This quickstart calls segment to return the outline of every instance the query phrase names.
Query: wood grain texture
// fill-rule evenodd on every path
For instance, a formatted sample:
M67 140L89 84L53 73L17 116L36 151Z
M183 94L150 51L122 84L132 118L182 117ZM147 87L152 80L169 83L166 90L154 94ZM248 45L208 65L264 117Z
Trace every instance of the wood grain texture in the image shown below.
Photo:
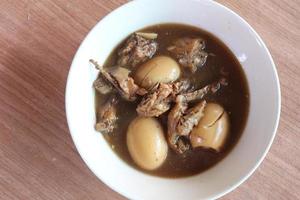
M89 0L85 1L77 0L42 0L0 0L0 200L31 199L69 200L125 199L107 187L90 172L81 159L74 146L67 128L64 107L64 94L67 75L72 58L82 40L95 23L112 10L123 4L126 0ZM282 111L279 129L271 149L263 163L253 175L242 185L221 199L300 199L300 147L299 143L300 125L300 14L300 0L283 0L279 1L265 0L219 0L224 4L245 18L261 36L270 50L278 69L282 92Z

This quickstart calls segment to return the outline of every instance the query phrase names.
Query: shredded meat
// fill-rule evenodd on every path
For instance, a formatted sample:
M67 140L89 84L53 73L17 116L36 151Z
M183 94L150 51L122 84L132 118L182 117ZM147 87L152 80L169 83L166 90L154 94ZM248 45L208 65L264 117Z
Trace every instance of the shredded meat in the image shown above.
M191 145L188 138L184 137L183 138L182 136L178 138L177 147L177 152L181 154L182 154L187 151L191 149Z
M173 88L173 93L172 93L174 101L175 101L177 95L183 93L183 92L187 92L190 87L190 81L189 81L185 79L180 81L179 81L172 84Z
M116 107L116 106L118 102L117 98L115 96L111 96L102 106L100 106L98 111L97 113L97 117L96 130L102 133L109 133L113 131L116 125L117 117L116 112L117 114Z
M186 80L182 80L184 81L179 81L175 83L171 83L167 84L163 83L157 84L152 88L150 93L144 97L139 105L138 104L137 110L138 114L142 116L151 117L157 117L159 116L170 109L170 105L171 101L174 101L177 95L183 92L187 91L187 90L189 86L189 82Z
M111 92L112 92L113 88L105 79L103 76L99 76L94 82L93 85L96 90L102 94L107 94Z
M211 93L213 94L217 92L221 87L222 86L226 86L228 84L226 79L225 78L221 78L221 79L200 89L190 92L182 94L185 99L185 101L189 102L192 101L202 99L206 94Z
M180 94L176 99L176 103L175 105L170 111L168 115L168 141L171 148L175 151L179 153L183 153L178 147L178 142L180 135L177 131L177 127L181 118L187 109L187 104L184 100L184 99Z
M180 118L177 128L177 131L179 135L188 136L194 127L195 126L199 123L200 119L202 118L204 114L203 112L206 105L206 101L204 100L203 100L195 106L188 110L186 112L184 116Z
M187 140L188 137L193 128L197 125L204 114L203 112L206 105L206 100L202 101L195 106L187 110L188 106L187 103L182 95L178 95L176 99L176 103L174 107L172 108L168 116L168 140L170 147L178 153L181 154L183 153L190 148L190 145Z
M205 42L203 39L199 38L189 38L185 37L179 39L175 41L173 45L168 47L168 50L175 55L178 60L179 63L184 67L188 68L191 72L195 72L198 68L204 65L207 59L208 54L204 50L205 46Z
M197 125L204 114L204 109L206 105L206 101L204 100L201 101L194 106L188 110L188 104L190 101L203 99L204 96L209 93L214 93L218 91L222 85L226 85L228 84L225 78L221 78L221 79L198 90L190 92L185 92L189 87L184 87L183 93L179 92L176 97L176 103L174 107L170 111L168 115L168 141L171 148L177 153L181 154L190 149L189 136L193 128Z
M159 84L158 88L144 97L141 102L136 109L139 115L143 116L148 117L158 116L170 109L170 103L171 99L169 97L173 91L173 89L172 85L162 83L160 84Z
M136 98L136 93L139 88L134 82L133 78L129 77L129 70L121 67L119 67L109 72L107 72L103 70L101 72L104 77L111 83L120 94L123 98L129 101L134 101Z
M118 63L121 66L127 66L134 67L139 64L140 64L153 57L153 56L156 52L158 48L158 43L153 39L148 39L144 37L140 34L132 34L126 42L123 48L122 47L118 53L119 56Z
M147 90L141 88L137 85L135 83L133 78L129 76L130 72L131 71L127 69L122 67L117 67L119 66L109 69L111 70L105 70L101 67L99 65L96 61L92 60L89 61L94 64L96 68L100 70L100 75L96 84L94 82L94 86L99 92L99 89L102 94L104 89L105 92L109 87L113 86L124 99L130 101L134 101L137 97L137 95L143 95L147 93Z

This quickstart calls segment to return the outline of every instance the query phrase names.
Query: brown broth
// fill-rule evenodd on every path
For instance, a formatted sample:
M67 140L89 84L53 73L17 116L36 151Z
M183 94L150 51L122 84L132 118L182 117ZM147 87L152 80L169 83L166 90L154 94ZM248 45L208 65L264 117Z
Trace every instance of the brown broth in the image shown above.
M215 165L227 155L237 142L241 135L245 126L247 120L249 104L249 94L247 82L241 66L231 51L217 38L211 34L198 28L179 24L162 24L145 28L139 31L153 32L158 33L157 41L160 46L156 55L167 55L173 57L166 49L175 39L182 37L200 37L206 40L206 47L205 51L210 54L205 65L194 74L189 73L185 73L184 77L188 77L192 81L196 88L202 87L216 80L221 76L220 73L222 67L229 75L227 76L229 85L219 90L216 94L206 96L205 99L209 102L216 102L222 105L228 113L230 118L230 134L222 151L218 153L212 150L198 148L190 151L182 155L178 155L170 149L166 160L161 167L153 171L145 171L141 169L134 163L129 154L126 143L126 131L129 124L137 115L136 108L139 101L133 102L127 102L122 100L118 105L118 115L119 117L117 129L112 133L108 135L104 135L107 141L119 157L131 166L137 169L156 176L169 177L173 178L189 176L205 171ZM105 67L109 67L116 64L117 49L124 43L122 42L119 46L115 48L105 63ZM107 98L97 92L96 97L97 106ZM166 113L158 118L162 123L166 132Z

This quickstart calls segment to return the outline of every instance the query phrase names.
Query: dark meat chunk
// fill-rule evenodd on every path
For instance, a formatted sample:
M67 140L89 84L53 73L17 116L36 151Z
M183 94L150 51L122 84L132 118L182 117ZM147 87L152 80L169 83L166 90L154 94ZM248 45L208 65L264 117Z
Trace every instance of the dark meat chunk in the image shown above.
M200 89L190 92L182 94L183 98L184 96L185 101L189 102L194 100L201 99L207 94L209 93L210 89L210 85L208 85Z
M173 92L173 88L172 85L166 84L160 83L162 84L159 84L158 88L144 97L141 102L136 109L139 115L143 116L148 117L158 116L170 109L170 103L171 99L169 98L172 92Z
M188 102L195 100L199 100L203 98L207 93L214 93L218 91L222 85L228 85L226 79L222 78L221 79L198 90L191 92L183 93L179 93L176 98L176 103L169 113L168 118L168 140L170 147L178 153L184 153L190 146L186 140L189 136L193 128L197 125L204 114L204 109L207 101L203 100L188 110ZM186 86L184 92L189 88Z
M213 94L217 92L221 87L222 86L226 86L228 84L226 79L225 78L221 78L221 79L200 89L196 90L192 92L184 93L181 95L184 97L185 101L189 102L192 101L202 99L206 94L211 93Z
M177 128L177 131L179 135L188 136L194 127L195 126L199 123L200 119L203 117L204 113L204 109L206 105L206 101L204 100L203 100L195 106L186 111L186 112L183 117L180 118Z
M175 105L170 111L168 115L168 142L171 148L175 151L179 153L182 153L182 151L180 151L178 146L178 142L180 135L177 131L177 127L181 118L184 114L187 109L187 103L186 103L181 95L178 95L176 99L176 103Z
M188 138L184 137L179 137L177 144L177 152L181 154L182 154L191 149L191 145Z
M130 101L134 101L136 98L136 93L139 88L134 82L133 78L129 77L129 75L130 71L128 69L120 67L117 67L109 72L103 71L101 72L106 79L112 84L124 99Z
M105 79L103 76L99 76L94 82L93 85L96 90L102 94L107 94L111 92L112 92L113 88L110 83L106 80Z
M141 87L140 86L136 92L136 94L140 96L144 96L144 95L148 94L149 91L146 89Z
M176 95L180 94L184 92L187 92L190 87L190 81L189 81L186 79L179 81L172 84L173 86L173 93L172 93L174 97L174 102L176 98Z
M184 67L188 68L191 72L195 72L198 68L204 65L207 59L208 54L204 50L205 46L205 42L203 39L199 38L190 38L184 37L186 38L181 38L175 41L173 45L168 47L168 50L174 54L178 60L179 63Z
M116 106L118 102L117 98L115 96L111 96L102 106L100 106L98 111L97 114L97 122L95 126L96 130L104 134L112 132L114 129L115 128L117 119L118 119L117 114Z
M174 83L167 84L163 83L157 84L152 88L150 93L144 97L139 105L138 104L137 110L138 114L142 116L151 117L157 117L159 116L170 109L170 105L171 101L175 101L176 95L187 90L189 86L189 82L185 80Z
M204 114L203 112L206 105L206 101L202 101L195 106L187 110L188 106L187 103L182 95L178 95L176 99L176 104L171 110L168 116L168 141L170 146L175 152L179 153L183 153L190 148L190 147L189 143L185 140L188 140L189 135L193 128L197 125Z
M98 79L97 78L98 82L94 83L94 87L96 88L96 83L98 88L102 90L106 90L109 86L105 85L105 84L109 83L110 86L113 86L124 99L129 101L133 101L136 99L137 95L145 94L147 91L134 83L134 79L133 78L129 76L130 72L131 71L127 69L122 67L117 67L119 66L109 69L111 70L105 70L95 61L91 59L90 62L95 65L96 68L100 70L100 75Z
M148 39L139 34L134 33L134 34L130 36L128 40L126 42L123 48L120 49L118 53L119 56L118 63L121 66L127 66L134 67L139 64L140 64L153 57L153 56L156 52L158 48L158 43L153 39Z

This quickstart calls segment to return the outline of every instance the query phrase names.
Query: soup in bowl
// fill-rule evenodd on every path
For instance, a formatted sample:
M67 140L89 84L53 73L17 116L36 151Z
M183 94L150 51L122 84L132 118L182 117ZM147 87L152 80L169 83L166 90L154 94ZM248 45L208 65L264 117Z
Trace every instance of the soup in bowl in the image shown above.
M199 199L216 198L234 189L252 173L262 160L269 148L275 135L280 111L280 94L278 78L274 64L268 51L261 39L247 23L231 11L212 1L167 1L142 1L131 2L114 11L97 24L82 43L73 60L68 79L66 95L66 108L69 127L74 142L80 154L91 170L105 183L113 189L131 199L151 199L155 198L170 199Z

